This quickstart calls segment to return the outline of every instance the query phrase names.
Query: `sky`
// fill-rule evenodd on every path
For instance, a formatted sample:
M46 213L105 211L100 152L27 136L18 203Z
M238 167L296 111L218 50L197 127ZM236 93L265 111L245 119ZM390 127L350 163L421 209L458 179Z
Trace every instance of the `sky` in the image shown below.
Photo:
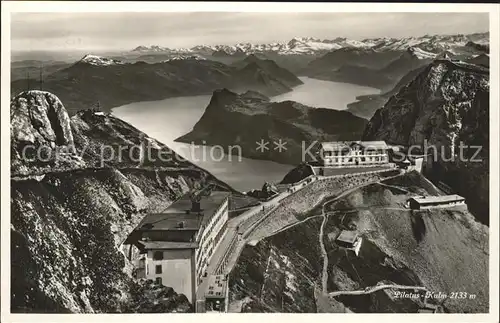
M11 17L11 47L12 51L59 50L130 50L140 45L158 45L172 48L187 47L203 44L232 44L240 42L265 43L277 41L287 41L294 37L312 37L331 39L338 37L344 37L361 40L367 38L421 36L427 34L449 34L483 32L488 31L489 25L487 13L270 13L222 13L215 12L141 13L127 13L109 12L107 13L13 13Z

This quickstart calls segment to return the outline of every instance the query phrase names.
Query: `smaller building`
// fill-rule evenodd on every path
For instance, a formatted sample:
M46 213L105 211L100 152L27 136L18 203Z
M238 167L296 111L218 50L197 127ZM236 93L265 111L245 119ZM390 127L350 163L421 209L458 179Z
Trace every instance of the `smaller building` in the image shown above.
M228 290L227 275L212 275L208 277L208 281L207 288L205 294L205 312L227 312L228 308L228 303L227 298L228 294Z
M412 209L418 210L422 209L437 208L442 207L465 206L466 202L464 197L454 194L453 195L437 196L431 196L413 197L408 200L408 206Z
M343 230L337 238L336 243L341 247L349 249L354 251L356 255L359 255L359 253L361 246L362 242L362 238L360 237L356 231L351 231Z
M396 164L399 168L407 170L411 169L412 163L407 156L405 159L400 162L397 162Z
M424 164L424 156L412 156L410 157L411 165L409 168L409 170L414 170L420 173L422 173L423 168Z
M138 259L132 259L136 265L136 277L152 280L159 284L174 288L176 292L184 294L194 305L196 301L196 290L206 275L206 270L215 251L218 247L226 233L228 224L229 192L217 191L208 191L208 194L187 194L181 197L160 213L153 213L147 214L129 235L124 243L135 247L139 254Z

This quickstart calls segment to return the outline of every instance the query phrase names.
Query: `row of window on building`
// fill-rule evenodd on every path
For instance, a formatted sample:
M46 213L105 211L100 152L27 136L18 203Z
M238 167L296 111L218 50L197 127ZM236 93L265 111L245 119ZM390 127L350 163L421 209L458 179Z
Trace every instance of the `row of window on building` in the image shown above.
M375 157L362 157L353 159L352 157L348 158L332 158L332 161L336 163L352 163L358 160L362 162L367 162L365 161L374 162L372 161L379 162L385 161L389 160L385 157L383 156L379 156Z

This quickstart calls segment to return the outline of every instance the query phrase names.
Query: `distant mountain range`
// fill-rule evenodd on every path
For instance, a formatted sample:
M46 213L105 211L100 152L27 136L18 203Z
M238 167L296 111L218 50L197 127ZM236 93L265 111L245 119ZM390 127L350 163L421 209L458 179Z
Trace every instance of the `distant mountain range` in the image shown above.
M395 38L381 38L365 39L360 41L339 37L332 39L321 39L310 37L296 37L287 42L276 42L264 44L240 43L232 45L200 45L189 48L169 48L156 45L148 46L139 46L132 50L132 52L143 53L164 53L168 52L183 53L192 53L196 52L201 53L221 55L227 54L228 55L272 52L282 55L313 54L323 54L330 51L342 48L360 48L365 49L369 48L379 51L403 51L410 47L418 46L426 51L435 52L440 52L454 48L467 47L485 47L489 46L489 32L464 35L427 35L419 37Z
M139 46L132 51L109 56L87 55L76 63L32 60L13 62L11 69L13 95L29 88L38 88L40 69L43 73L44 82L43 88L52 91L64 100L70 113L99 104L105 110L117 106L137 101L158 100L170 97L209 94L215 90L225 87L233 91L242 92L253 89L271 97L288 91L302 82L295 75L378 88L382 94L363 97L350 104L349 111L364 118L369 118L393 93L413 79L420 68L426 66L436 59L446 59L470 61L474 64L489 65L489 32L465 35L444 35L413 37L399 39L389 38L366 39L361 41L339 38L324 40L310 37L293 39L288 42L265 44L242 43L234 45L201 45L190 48L173 49L159 46Z
M151 64L143 62L128 63L115 59L92 55L87 55L75 63L45 76L42 85L39 84L38 75L30 79L21 79L11 82L11 93L14 95L27 89L37 89L42 86L44 90L50 91L66 102L68 112L73 116L78 110L96 107L107 112L112 108L129 103L141 101L159 100L171 97L210 94L216 89L226 87L236 91L256 90L268 95L276 95L291 91L292 87L303 83L294 74L279 66L273 61L262 59L252 55L235 65L227 65L219 62L208 60L191 55L169 59L159 63Z
M371 48L366 49L356 48L344 48L330 52L311 61L306 67L302 69L301 73L311 77L333 81L350 83L378 88L385 92L390 90L401 81L401 78L414 70L427 65L436 59L470 59L480 55L488 55L473 47L466 50L463 48L447 49L439 53L426 51L420 47L412 46L403 51L382 51Z

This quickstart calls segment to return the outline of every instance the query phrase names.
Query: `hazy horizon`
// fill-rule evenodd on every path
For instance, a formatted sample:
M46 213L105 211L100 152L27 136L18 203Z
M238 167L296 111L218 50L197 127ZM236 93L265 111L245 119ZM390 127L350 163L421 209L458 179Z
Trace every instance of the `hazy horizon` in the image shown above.
M245 13L241 12L229 13L204 12L152 13L109 13L14 13L11 17L11 52L34 51L111 51L128 51L140 45L156 45L173 48L190 47L200 45L233 44L243 42L259 43L282 42L288 41L294 37L311 37L323 39L331 39L342 37L358 40L370 38L387 37L400 38L430 35L465 34L489 32L489 18L487 13Z

